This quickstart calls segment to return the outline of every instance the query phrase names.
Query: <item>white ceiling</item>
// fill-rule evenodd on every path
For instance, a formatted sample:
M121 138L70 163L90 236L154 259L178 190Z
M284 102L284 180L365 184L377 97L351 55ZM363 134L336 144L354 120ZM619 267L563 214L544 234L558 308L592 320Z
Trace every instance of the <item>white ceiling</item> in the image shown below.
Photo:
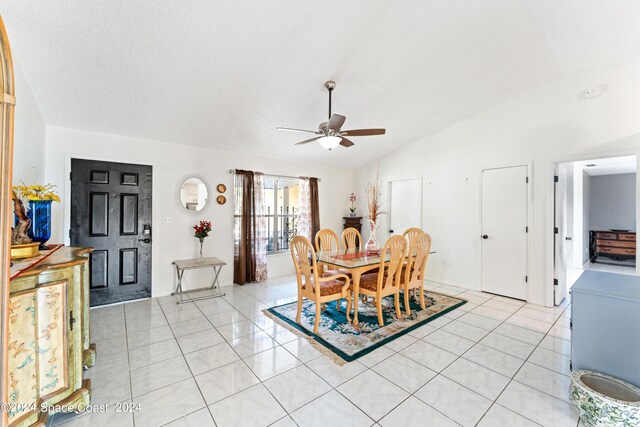
M576 164L584 170L588 175L593 176L608 175L632 173L636 173L637 165L636 156L624 156L622 157L616 157L599 159L576 162ZM596 165L594 166L587 166L589 165Z
M348 166L359 165L452 124L560 74L640 61L640 2L609 0L471 0L335 1L287 0L213 1L121 0L3 0L0 11L4 17L15 58L28 78L47 124L118 134L198 146L247 151L275 157L331 162ZM357 146L326 152L316 144L294 147L305 135L275 131L276 126L315 129L327 116L327 99L323 82L335 79L334 112L348 116L344 128L387 127L386 136L353 138Z

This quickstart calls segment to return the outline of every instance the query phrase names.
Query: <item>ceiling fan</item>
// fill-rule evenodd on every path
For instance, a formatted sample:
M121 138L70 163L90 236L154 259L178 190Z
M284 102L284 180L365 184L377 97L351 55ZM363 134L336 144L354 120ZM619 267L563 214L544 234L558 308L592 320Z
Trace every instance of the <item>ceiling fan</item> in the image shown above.
M385 129L370 129L340 130L347 117L337 114L332 114L331 109L332 92L337 84L333 81L327 81L324 85L329 94L329 120L320 124L318 131L307 130L291 128L278 127L277 130L291 131L295 132L312 133L318 136L297 143L296 145L306 144L317 140L324 149L331 150L340 145L346 147L350 147L355 144L345 137L350 136L362 136L381 135L385 134Z

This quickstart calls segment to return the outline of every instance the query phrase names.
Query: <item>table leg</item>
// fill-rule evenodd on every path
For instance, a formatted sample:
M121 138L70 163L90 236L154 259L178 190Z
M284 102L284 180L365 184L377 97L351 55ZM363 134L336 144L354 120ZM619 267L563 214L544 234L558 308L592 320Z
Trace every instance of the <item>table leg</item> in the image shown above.
M359 288L361 273L357 268L351 271L353 283L353 289L354 297L353 295L354 307L354 315L353 322L354 326L358 326L358 310L359 292Z

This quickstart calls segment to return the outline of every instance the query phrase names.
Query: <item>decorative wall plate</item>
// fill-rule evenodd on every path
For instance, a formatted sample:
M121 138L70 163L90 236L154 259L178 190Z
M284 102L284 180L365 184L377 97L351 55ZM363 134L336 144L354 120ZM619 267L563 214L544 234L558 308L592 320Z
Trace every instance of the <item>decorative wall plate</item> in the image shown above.
M223 184L218 184L217 187L217 191L220 193L225 193L226 191L226 186Z
M226 202L226 197L222 195L219 195L216 200L221 205L225 204Z

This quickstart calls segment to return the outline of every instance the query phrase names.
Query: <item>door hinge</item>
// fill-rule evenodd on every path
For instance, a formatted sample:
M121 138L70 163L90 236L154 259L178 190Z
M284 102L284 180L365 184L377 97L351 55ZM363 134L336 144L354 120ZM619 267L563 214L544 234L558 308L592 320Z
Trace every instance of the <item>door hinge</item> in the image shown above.
M525 283L528 283L528 276L529 275L525 276Z
M559 233L559 229L558 227L554 227L554 234L558 234Z
M554 279L553 281L553 285L556 286L558 286L559 282L558 283L558 279Z
M525 228L525 232L528 233L529 229L529 228L527 225Z
M70 311L69 314L70 330L73 330L74 326L74 324L76 321L76 320L73 316L73 311Z
M560 182L559 181L559 176L554 176L554 183Z
M72 180L72 172L70 172L69 175L69 180Z
M69 239L71 239L72 231L73 230L69 229L68 234Z
M529 177L526 177L526 182L528 185L529 181Z

